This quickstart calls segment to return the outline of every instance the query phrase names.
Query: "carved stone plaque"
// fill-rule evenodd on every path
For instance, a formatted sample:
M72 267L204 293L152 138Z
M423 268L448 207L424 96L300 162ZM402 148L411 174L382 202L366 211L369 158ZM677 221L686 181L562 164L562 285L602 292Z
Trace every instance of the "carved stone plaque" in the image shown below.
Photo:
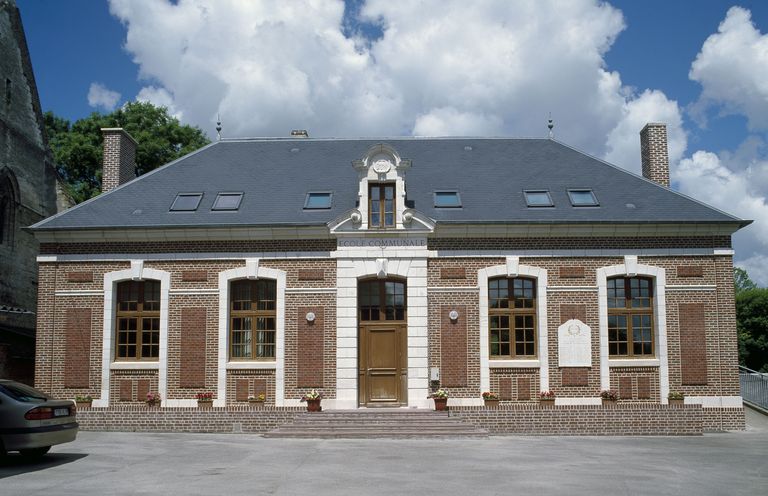
M591 328L578 319L570 319L558 328L558 345L559 367L591 367Z

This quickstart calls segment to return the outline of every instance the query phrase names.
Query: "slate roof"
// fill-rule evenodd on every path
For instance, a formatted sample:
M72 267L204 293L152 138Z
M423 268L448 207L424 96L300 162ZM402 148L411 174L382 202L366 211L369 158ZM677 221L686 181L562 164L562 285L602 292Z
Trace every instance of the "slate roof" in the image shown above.
M33 230L48 230L209 226L300 226L323 225L355 206L359 178L350 161L362 158L370 146L386 142L413 164L405 176L408 204L440 223L735 223L742 226L748 223L550 139L460 138L311 139L276 139L222 140L134 180L116 189L33 226ZM169 208L179 192L203 192L203 198L196 212L170 212ZM218 192L245 192L238 211L210 211ZM599 207L572 207L566 191L574 188L592 188L599 202ZM330 210L304 210L306 194L311 191L333 191L333 204ZM550 191L554 208L528 208L522 190L543 189ZM434 190L455 190L460 192L462 208L435 208L433 203Z

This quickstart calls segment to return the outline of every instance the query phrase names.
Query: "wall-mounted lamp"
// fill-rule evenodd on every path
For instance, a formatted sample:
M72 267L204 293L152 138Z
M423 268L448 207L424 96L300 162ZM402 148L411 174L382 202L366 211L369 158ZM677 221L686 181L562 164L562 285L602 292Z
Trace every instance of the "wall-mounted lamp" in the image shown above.
M316 316L314 312L308 312L305 317L308 323L309 321L310 323L315 321Z
M454 310L451 310L449 313L449 317L452 322L456 322L458 320L459 316L459 315L458 311Z

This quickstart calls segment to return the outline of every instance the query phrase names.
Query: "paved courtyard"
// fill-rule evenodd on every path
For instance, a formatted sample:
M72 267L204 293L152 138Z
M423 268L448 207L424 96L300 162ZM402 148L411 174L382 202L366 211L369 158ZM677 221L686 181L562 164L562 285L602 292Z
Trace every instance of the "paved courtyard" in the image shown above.
M529 495L552 494L575 495L768 495L768 422L756 416L745 433L709 434L702 437L500 437L464 440L333 440L329 441L265 439L255 435L219 434L164 434L81 432L75 443L58 446L42 462L28 463L13 455L0 466L0 495L94 495L117 494L288 495L309 494L362 495L394 494L487 495Z

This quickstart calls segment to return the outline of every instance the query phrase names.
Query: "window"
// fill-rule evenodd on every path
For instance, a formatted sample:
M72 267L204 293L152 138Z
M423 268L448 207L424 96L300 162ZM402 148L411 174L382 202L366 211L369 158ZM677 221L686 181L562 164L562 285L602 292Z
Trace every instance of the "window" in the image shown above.
M489 280L489 328L490 358L503 359L527 358L536 356L536 280L529 278L495 278Z
M550 196L549 192L545 190L529 190L524 192L526 203L528 207L549 207L554 206Z
M198 207L203 195L202 193L179 193L176 197L170 209L172 211L195 211Z
M137 360L154 361L158 360L159 354L160 320L160 281L126 281L117 284L117 318L116 360Z
M387 228L395 226L395 202L394 198L395 190L395 184L391 183L385 183L381 184L372 184L369 188L369 227Z
M216 198L213 205L212 210L219 211L233 211L238 210L243 196L242 192L237 193L219 193Z
M609 356L654 356L653 335L653 280L645 277L619 277L607 279L608 326Z
M459 208L462 206L461 201L460 194L456 191L436 191L434 194L434 206L437 208Z
M304 209L312 210L313 209L330 209L332 205L332 192L308 192L305 201Z
M358 292L358 296L360 312L360 321L402 321L406 319L406 287L404 282L385 280L360 281Z
M15 198L13 185L9 176L0 177L0 245L5 244L11 245L13 240L13 235L15 230L14 219Z
M0 190L0 246L6 242L6 233L10 232L9 226L6 225L10 216L9 214L10 204L9 199L3 194L4 192Z
M575 190L568 190L568 194L572 205L575 206L600 206L592 190L588 189L579 190L573 189Z
M230 359L235 360L274 360L276 350L276 281L260 279L258 280L241 280L231 283L230 312Z

